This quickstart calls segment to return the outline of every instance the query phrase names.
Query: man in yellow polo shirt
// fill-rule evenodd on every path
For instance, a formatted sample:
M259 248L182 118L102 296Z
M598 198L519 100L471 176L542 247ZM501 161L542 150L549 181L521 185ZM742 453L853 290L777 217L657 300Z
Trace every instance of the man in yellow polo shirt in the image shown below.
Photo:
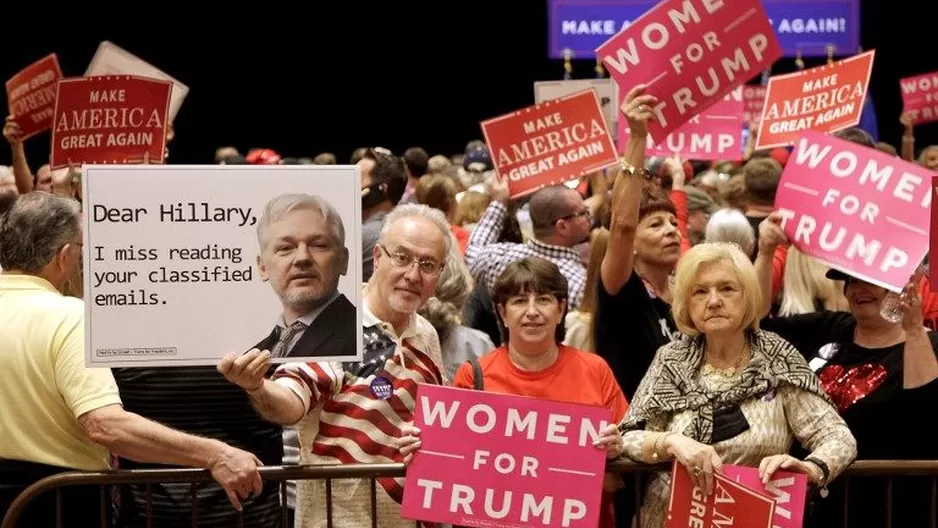
M83 301L62 295L60 290L79 264L81 249L80 205L74 200L39 191L20 196L0 218L0 347L0 516L4 515L13 500L26 486L46 476L69 470L109 470L111 453L138 461L207 468L226 491L234 506L240 510L240 499L261 491L261 479L256 467L262 464L254 455L221 442L182 433L123 410L116 383L109 369L84 367ZM101 524L99 491L97 487L87 490L63 489L63 520L76 526L105 526ZM55 494L48 494L20 517L18 526L51 526L55 517Z

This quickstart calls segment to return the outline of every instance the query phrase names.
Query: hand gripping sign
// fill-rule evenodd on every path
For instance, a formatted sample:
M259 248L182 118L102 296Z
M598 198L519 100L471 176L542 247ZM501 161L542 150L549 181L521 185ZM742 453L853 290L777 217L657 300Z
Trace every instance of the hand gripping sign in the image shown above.
M658 142L696 115L723 98L728 92L757 75L783 54L778 41L759 0L664 0L598 48L596 51L622 92L638 84L648 84L647 93L657 97L658 103L652 108L657 118L649 122L649 135Z
M933 171L871 148L810 130L800 138L786 165L777 189L775 206L782 216L782 226L790 241L803 252L854 277L897 292L903 288L928 251Z

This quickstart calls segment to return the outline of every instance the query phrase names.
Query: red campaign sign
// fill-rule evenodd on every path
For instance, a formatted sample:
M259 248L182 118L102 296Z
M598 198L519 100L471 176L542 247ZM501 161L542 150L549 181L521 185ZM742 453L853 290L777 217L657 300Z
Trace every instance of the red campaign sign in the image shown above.
M802 136L788 160L778 186L775 205L782 217L782 226L789 239L798 249L828 265L867 282L898 292L904 287L928 251L933 171L877 150L811 130Z
M758 468L752 467L724 464L722 468L723 475L732 480L767 496L775 498L775 507L773 528L803 528L808 483L806 474L777 470L766 484L762 483Z
M21 139L25 140L51 128L54 114L56 95L56 84L63 76L55 52L34 63L19 72L6 82L6 90L10 114L21 129Z
M734 481L718 473L714 474L714 491L708 496L704 496L703 491L695 486L686 468L676 461L673 466L671 493L666 528L706 527L717 526L755 528L772 528L775 505L775 500Z
M493 157L497 176L507 180L511 197L517 197L533 192L542 187L571 180L617 163L616 151L595 90L589 89L522 109L481 123L482 130Z
M606 460L605 451L592 445L601 430L612 422L611 410L607 408L433 385L419 384L413 425L420 429L421 446L408 467L403 491L402 518L467 526L502 528L525 526L545 526L591 528L598 527Z
M668 134L664 140L656 143L649 136L646 148L646 156L670 156L678 154L687 159L706 160L738 160L742 159L741 129L742 125L741 118L743 110L742 87L738 87L720 101L716 103L691 119L672 133ZM620 155L624 153L627 145L629 132L627 120L623 118L618 122L618 147ZM620 107L626 94L619 91Z
M95 76L63 80L58 85L52 140L51 166L53 170L73 164L141 163L148 157L151 164L162 164L165 145L166 122L172 82L133 76Z
M767 87L762 85L746 85L743 90L744 109L743 122L752 128L758 128L759 123L762 115L766 97Z
M771 77L768 83L766 97L755 149L763 149L793 145L803 133L808 130L831 133L855 126L859 123L864 105L873 65L875 50L870 51L833 63L789 74Z
M735 87L743 84L767 68L782 55L781 47L759 0L664 0L638 18L598 48L596 52L619 87L620 92L628 92L631 87L642 83L649 86L647 92L657 97L658 102L652 109L658 118L649 123L650 136L657 142L719 100Z
M903 103L903 111L911 114L913 123L920 124L938 121L938 72L921 75L900 79L900 84Z

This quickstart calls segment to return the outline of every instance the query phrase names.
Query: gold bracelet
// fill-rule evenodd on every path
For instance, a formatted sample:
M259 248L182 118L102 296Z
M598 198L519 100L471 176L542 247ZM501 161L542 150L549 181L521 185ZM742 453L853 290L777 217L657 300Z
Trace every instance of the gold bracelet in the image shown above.
M653 451L651 456L653 463L659 462L660 455L659 454L660 451L659 444L663 443L672 433L668 432L659 435L659 436L655 441L653 445Z
M645 179L651 179L651 174L643 167L637 167L628 162L625 158L621 158L619 162L619 168L621 173L625 173L631 176L640 176Z

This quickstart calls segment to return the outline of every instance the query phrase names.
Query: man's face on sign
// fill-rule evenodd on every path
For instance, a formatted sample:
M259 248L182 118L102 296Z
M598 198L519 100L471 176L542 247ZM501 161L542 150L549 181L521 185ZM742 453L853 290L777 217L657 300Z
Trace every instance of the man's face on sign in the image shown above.
M271 286L285 305L298 312L304 313L323 303L337 290L339 277L347 273L349 253L347 249L341 245L329 222L316 207L300 207L289 212L268 226L262 238L261 253L258 257L258 266L261 278L270 282Z

